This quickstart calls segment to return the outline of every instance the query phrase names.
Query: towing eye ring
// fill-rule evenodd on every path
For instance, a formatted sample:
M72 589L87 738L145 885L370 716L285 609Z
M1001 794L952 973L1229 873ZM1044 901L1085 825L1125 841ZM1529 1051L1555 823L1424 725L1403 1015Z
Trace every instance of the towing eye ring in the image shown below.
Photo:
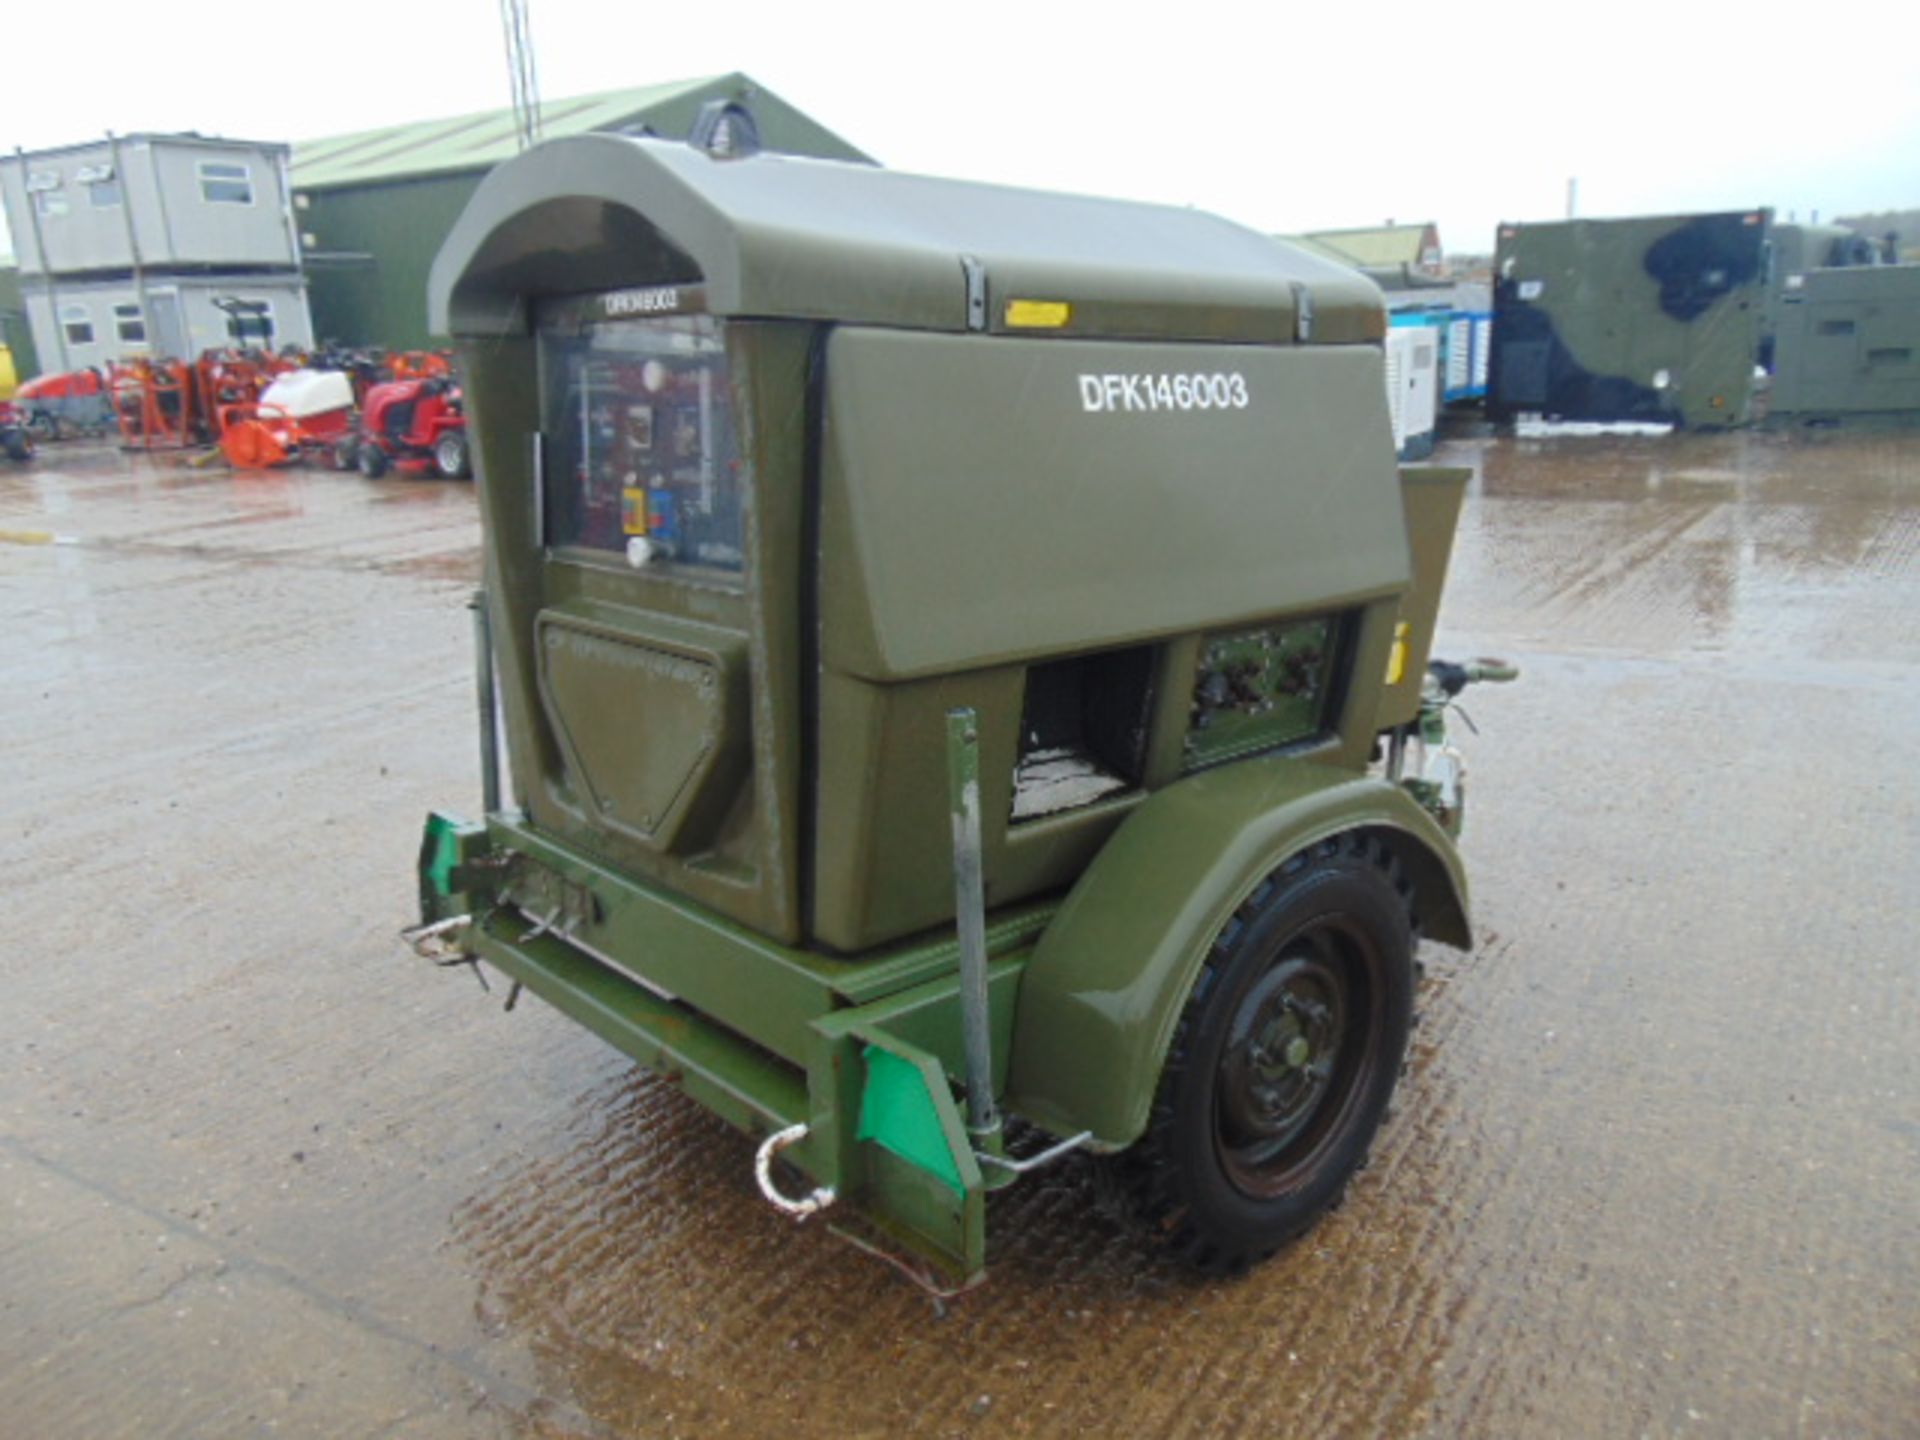
M768 1202L781 1211L801 1220L831 1205L837 1197L833 1187L819 1187L803 1198L794 1199L781 1192L774 1182L771 1172L772 1161L780 1152L806 1138L811 1128L805 1123L796 1123L770 1135L759 1146L754 1159L754 1172L759 1189Z

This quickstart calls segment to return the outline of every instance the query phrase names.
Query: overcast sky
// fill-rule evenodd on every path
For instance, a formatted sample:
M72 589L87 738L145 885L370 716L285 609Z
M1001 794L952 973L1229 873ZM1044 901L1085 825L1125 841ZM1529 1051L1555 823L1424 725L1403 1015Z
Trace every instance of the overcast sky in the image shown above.
M1220 4L872 3L730 0L702 5L530 0L541 94L548 97L741 70L893 168L1201 206L1270 232L1434 219L1450 251L1489 251L1496 222L1562 216L1568 176L1578 176L1580 214L1608 215L1774 205L1783 217L1920 206L1920 21L1909 4L1639 3ZM252 138L292 140L506 105L509 89L497 0L325 0L312 6L95 1L8 6L0 145L33 149L116 131L190 129Z

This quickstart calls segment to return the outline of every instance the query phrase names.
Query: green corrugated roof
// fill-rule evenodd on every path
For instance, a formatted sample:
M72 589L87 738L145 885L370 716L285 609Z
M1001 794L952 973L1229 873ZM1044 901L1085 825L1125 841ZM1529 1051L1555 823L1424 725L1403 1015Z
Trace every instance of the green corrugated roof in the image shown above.
M1391 268L1422 263L1421 243L1430 223L1319 231L1295 238L1307 241L1323 252L1331 252L1346 263L1361 267Z
M295 143L291 160L291 178L296 189L311 189L379 182L432 174L484 170L518 153L512 109L494 110ZM550 100L540 107L543 140L645 123L649 113L671 103L704 97L702 92L733 97L745 91L763 97L767 105L790 109L738 72ZM848 158L865 158L847 145Z

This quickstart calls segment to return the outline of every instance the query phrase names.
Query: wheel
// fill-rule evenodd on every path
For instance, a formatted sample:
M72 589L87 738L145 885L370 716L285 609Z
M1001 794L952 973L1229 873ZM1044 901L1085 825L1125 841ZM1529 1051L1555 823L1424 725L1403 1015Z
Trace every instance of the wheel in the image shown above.
M38 442L47 442L59 438L59 425L52 413L44 410L34 410L27 416L26 427L30 438Z
M13 427L5 431L4 444L5 453L12 461L24 463L32 458L34 451L34 445L29 431L23 427Z
M359 459L357 441L350 436L336 442L331 451L331 460L335 469L342 472L351 471L357 468Z
M437 472L445 479L463 478L470 474L468 443L466 434L463 428L445 431L434 444L433 457Z
M369 479L377 479L386 473L388 466L388 458L379 444L370 441L357 446L357 462L360 472Z
M1410 1031L1414 980L1411 888L1398 862L1377 840L1350 834L1296 855L1263 880L1215 939L1178 1022L1143 1138L1111 1163L1127 1207L1150 1235L1179 1260L1208 1273L1238 1272L1304 1232L1341 1198L1352 1175L1363 1164L1398 1078Z

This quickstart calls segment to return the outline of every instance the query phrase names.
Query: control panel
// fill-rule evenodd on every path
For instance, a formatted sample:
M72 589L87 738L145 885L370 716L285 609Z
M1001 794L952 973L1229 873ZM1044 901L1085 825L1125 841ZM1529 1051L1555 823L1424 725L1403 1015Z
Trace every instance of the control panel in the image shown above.
M1193 686L1184 763L1189 770L1311 738L1327 727L1337 624L1334 617L1322 617L1210 634L1203 641Z

